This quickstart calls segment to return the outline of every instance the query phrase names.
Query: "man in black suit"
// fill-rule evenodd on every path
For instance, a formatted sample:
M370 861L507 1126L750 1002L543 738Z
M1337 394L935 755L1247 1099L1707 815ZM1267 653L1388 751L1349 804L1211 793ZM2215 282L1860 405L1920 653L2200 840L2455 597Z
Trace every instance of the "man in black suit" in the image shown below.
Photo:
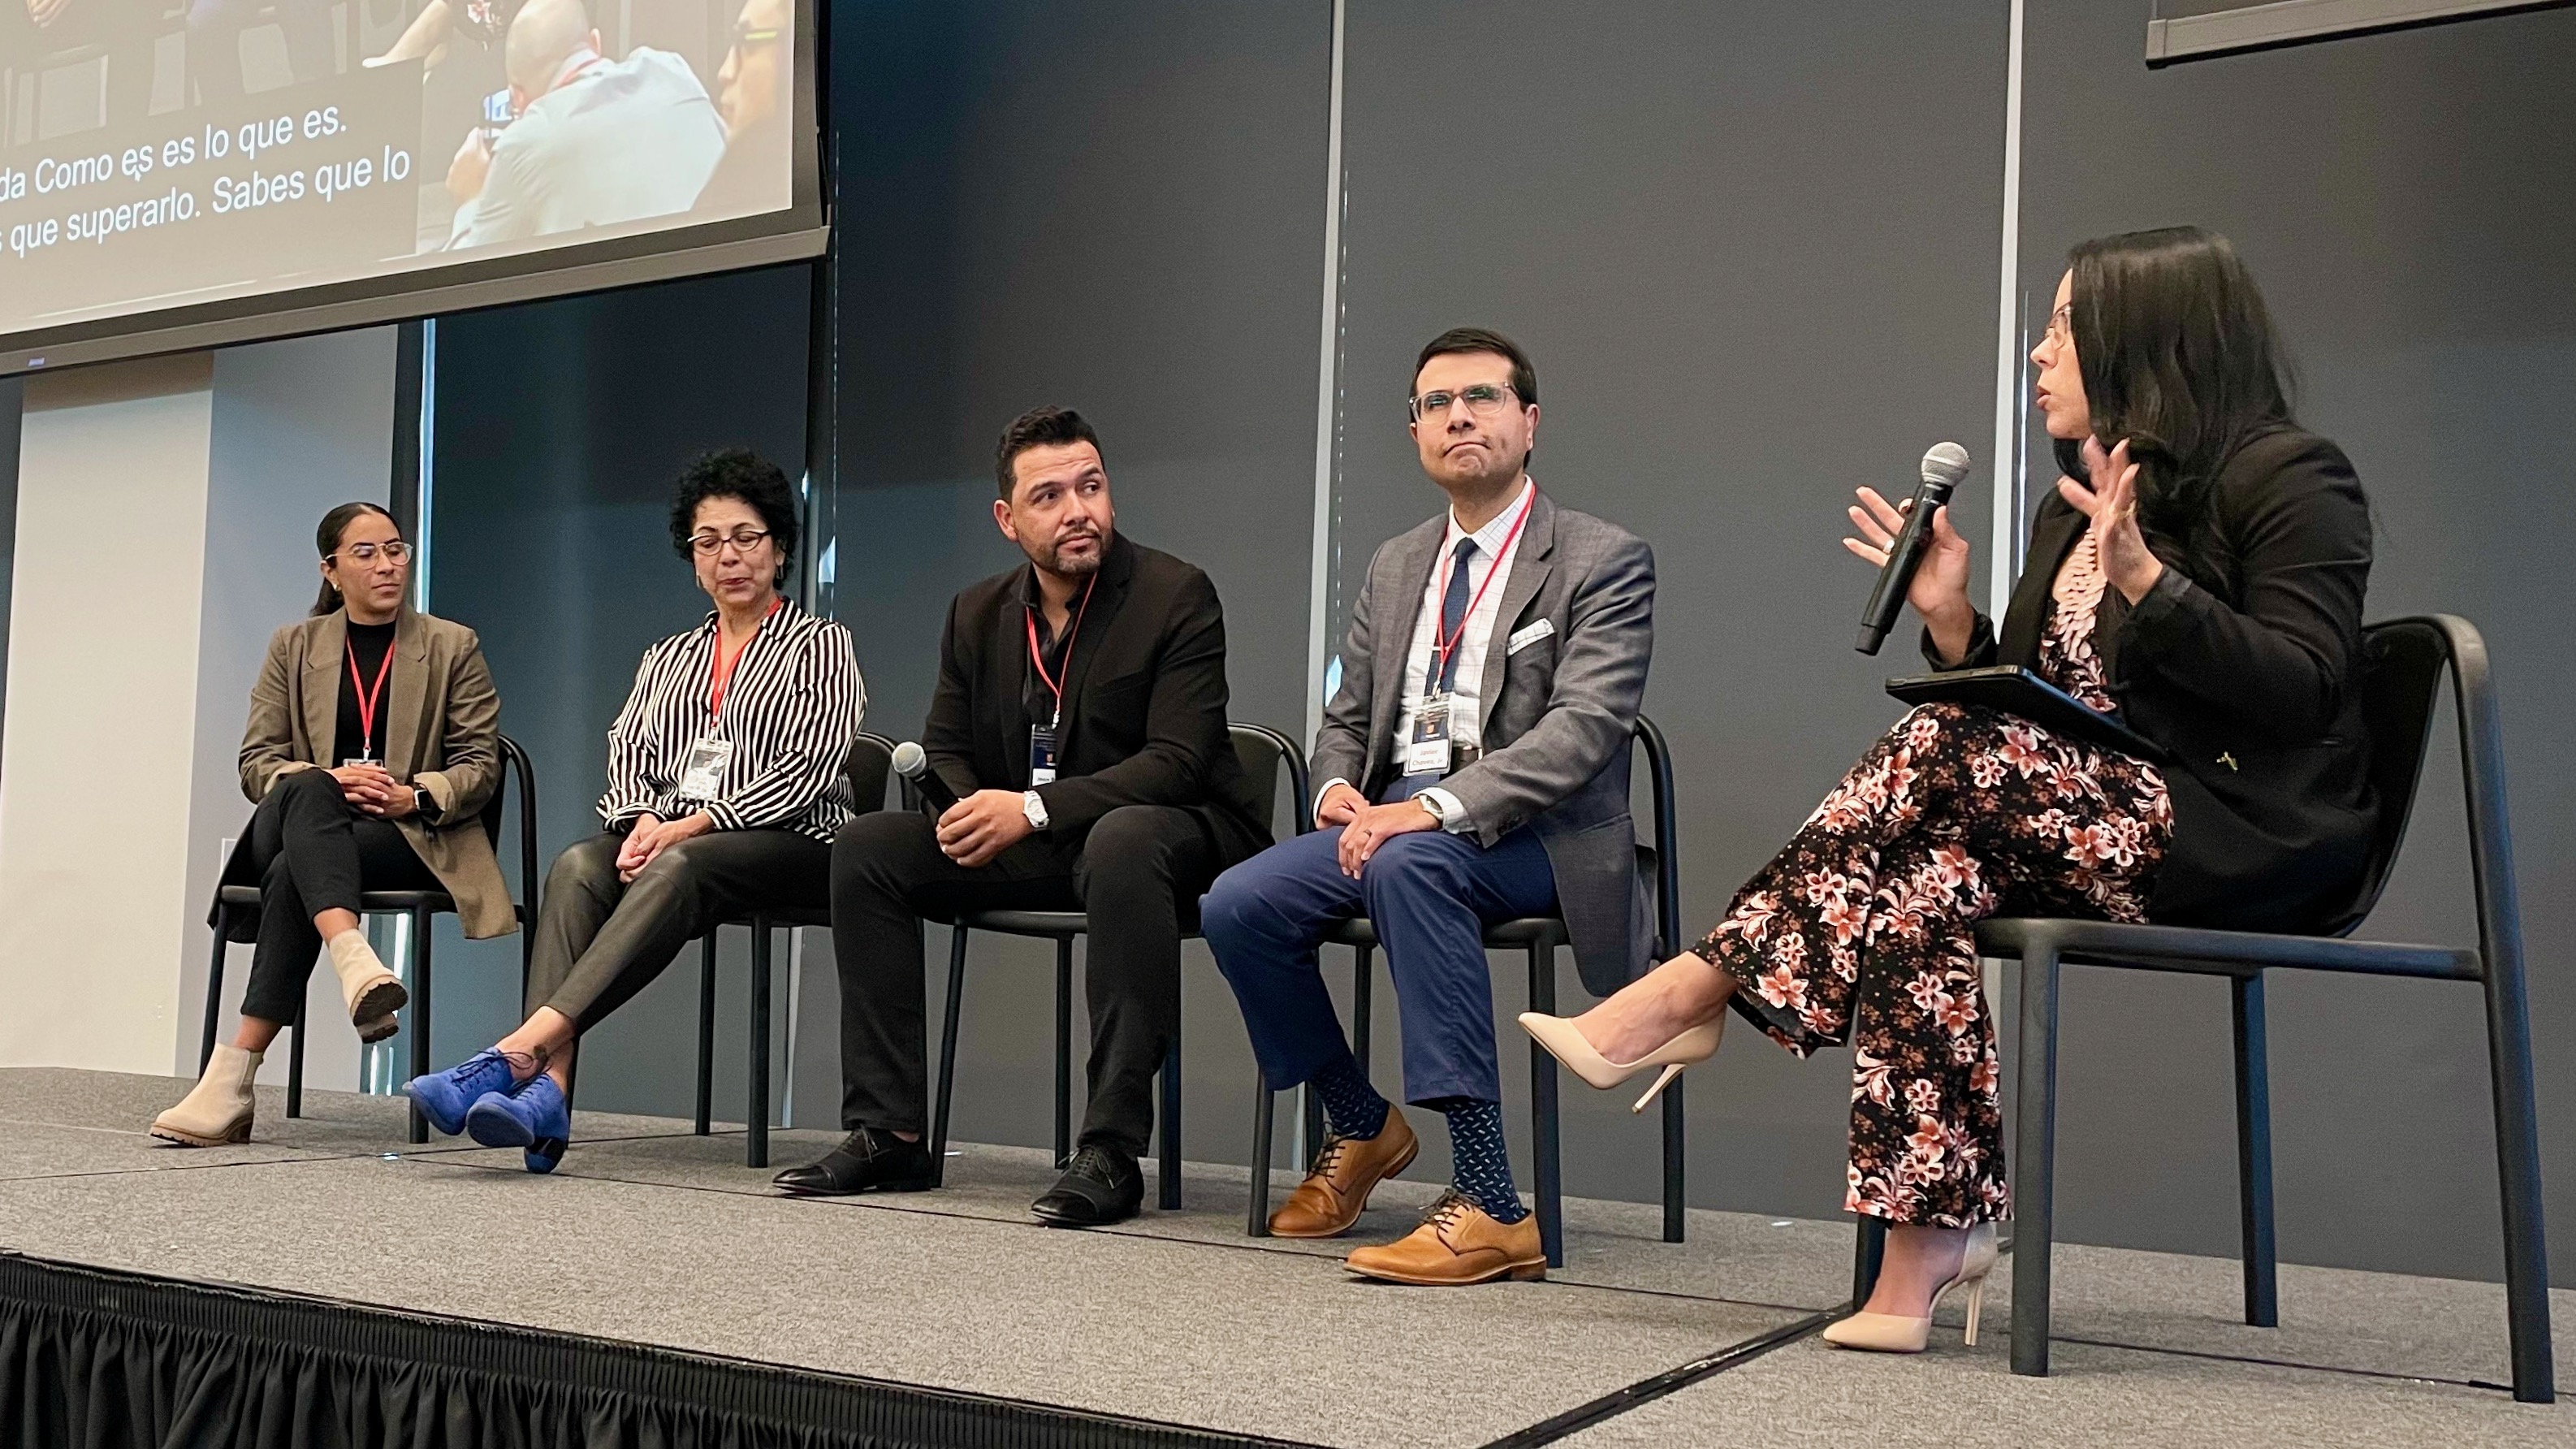
M937 819L904 811L863 814L840 833L832 857L832 916L841 988L845 1142L818 1162L778 1174L780 1189L811 1195L928 1188L937 1168L921 1141L926 1091L921 919L984 909L1087 910L1091 921L1086 987L1092 1026L1088 1106L1075 1155L1032 1211L1054 1226L1099 1226L1134 1215L1143 1195L1137 1160L1151 1137L1153 1080L1178 1023L1181 912L1223 871L1269 844L1267 801L1255 801L1228 739L1223 608L1199 568L1118 536L1097 434L1077 413L1042 407L1013 420L998 445L996 523L1030 560L955 597L943 633L940 676L922 742L931 765L960 799Z

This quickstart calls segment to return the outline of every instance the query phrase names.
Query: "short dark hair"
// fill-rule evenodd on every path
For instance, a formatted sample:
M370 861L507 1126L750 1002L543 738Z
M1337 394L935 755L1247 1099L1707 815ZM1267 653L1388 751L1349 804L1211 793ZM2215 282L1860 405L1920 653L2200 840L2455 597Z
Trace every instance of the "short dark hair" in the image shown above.
M684 560L690 559L697 511L705 501L718 498L736 498L757 512L782 557L773 585L783 584L792 570L800 537L799 509L795 495L782 469L748 449L729 449L702 454L685 465L676 482L668 521L674 550Z
M1450 354L1481 353L1499 355L1511 364L1510 384L1524 406L1538 403L1538 385L1534 367L1525 352L1509 338L1494 330L1474 326L1449 329L1426 344L1418 355L1413 379L1417 380L1422 369L1433 357ZM1408 395L1412 396L1412 384L1409 380Z
M1014 467L1017 455L1032 448L1086 442L1100 452L1100 439L1094 427L1075 410L1043 405L1020 414L1004 428L995 452L995 469L1000 498L1006 503L1011 499L1016 481Z

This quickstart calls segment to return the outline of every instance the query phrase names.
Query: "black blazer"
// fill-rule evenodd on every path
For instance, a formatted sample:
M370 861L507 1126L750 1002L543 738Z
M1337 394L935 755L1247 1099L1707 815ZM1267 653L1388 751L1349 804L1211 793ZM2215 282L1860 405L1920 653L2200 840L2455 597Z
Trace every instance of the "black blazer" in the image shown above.
M1209 578L1197 567L1114 533L1067 664L1057 780L1037 789L1051 820L1044 837L1071 851L1103 815L1123 805L1175 805L1198 814L1223 860L1239 861L1269 842L1270 801L1255 799L1227 734L1226 646L1221 602ZM1027 598L1033 597L1031 569L1024 565L971 585L954 598L943 629L940 673L922 740L930 764L961 797L981 788L1029 789Z
M2328 440L2286 426L2254 436L2229 457L2213 485L2213 578L2187 574L2180 541L2149 534L2148 545L2168 567L2156 586L2134 606L2115 588L2105 590L2096 618L2095 647L2126 724L2173 755L2164 771L2176 820L2173 841L2155 879L2151 913L2157 921L2245 929L2314 929L2317 917L2347 904L2366 857L2376 813L2358 686L2362 615L2373 546L2368 506L2348 459ZM1980 616L1966 664L2035 666L2055 574L2086 528L2086 519L2052 488L2034 519L2028 556L1998 639Z

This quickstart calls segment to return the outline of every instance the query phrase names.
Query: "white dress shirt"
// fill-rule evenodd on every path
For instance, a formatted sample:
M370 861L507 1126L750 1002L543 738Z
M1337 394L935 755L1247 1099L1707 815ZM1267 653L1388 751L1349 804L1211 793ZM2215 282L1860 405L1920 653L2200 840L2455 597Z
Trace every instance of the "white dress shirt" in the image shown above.
M1513 561L1504 553L1507 538L1516 550L1515 533L1534 503L1535 485L1527 477L1514 501L1472 534L1461 526L1453 506L1433 568L1427 579L1408 653L1391 750L1400 771L1426 684L1435 674L1436 642L1450 570L1460 541L1472 537L1477 545L1467 563L1467 584L1471 605L1455 648L1458 663L1453 675L1448 720L1452 748L1481 746L1480 696L1485 662ZM1455 794L1435 786L1419 792L1437 799L1446 831L1467 834L1473 827L1466 810ZM1330 781L1318 791L1317 801L1335 785L1348 781Z

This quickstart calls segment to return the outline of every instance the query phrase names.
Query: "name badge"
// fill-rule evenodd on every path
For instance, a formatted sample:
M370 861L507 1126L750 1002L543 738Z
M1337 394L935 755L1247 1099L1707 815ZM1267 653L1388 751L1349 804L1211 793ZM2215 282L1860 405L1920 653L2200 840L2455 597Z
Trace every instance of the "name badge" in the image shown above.
M684 798L704 801L717 799L721 793L721 782L734 747L734 741L715 737L699 737L689 748L676 794Z
M347 768L364 765L382 769L384 763L366 754L361 756L340 761L340 768Z
M1032 787L1054 783L1058 774L1058 743L1056 731L1050 728L1032 726L1030 737L1029 756L1030 779Z
M1449 772L1452 756L1450 725L1451 694L1435 690L1425 696L1416 711L1404 753L1404 774L1408 776L1428 774L1444 776Z

